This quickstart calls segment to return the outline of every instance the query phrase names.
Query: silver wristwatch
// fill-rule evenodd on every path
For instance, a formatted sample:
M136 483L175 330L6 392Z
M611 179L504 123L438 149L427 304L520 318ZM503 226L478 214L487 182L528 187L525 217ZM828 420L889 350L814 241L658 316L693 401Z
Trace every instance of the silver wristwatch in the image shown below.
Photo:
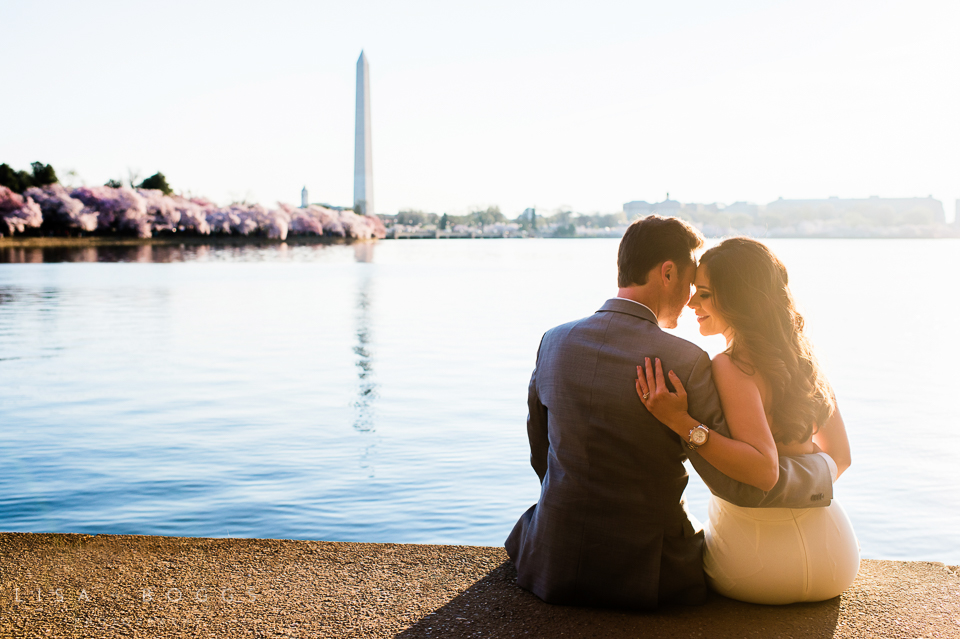
M706 443L709 437L710 431L705 425L700 424L689 431L687 446L690 450L695 450Z

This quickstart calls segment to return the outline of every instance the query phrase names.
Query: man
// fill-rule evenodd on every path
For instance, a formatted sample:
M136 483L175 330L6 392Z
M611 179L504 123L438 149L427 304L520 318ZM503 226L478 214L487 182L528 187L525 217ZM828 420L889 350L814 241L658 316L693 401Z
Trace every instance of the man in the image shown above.
M710 430L729 436L712 379L709 355L693 344L660 330L674 327L689 298L696 271L695 251L703 246L703 236L680 219L652 216L632 223L621 241L618 258L618 297L608 300L595 315L556 327L544 334L529 387L527 425L532 465L542 482L539 502L523 514L504 544L518 571L518 584L550 603L648 609L665 602L702 603L707 593L702 565L703 531L694 530L681 499L688 477L682 462L688 457L709 488L724 500L746 507L804 507L828 505L832 498L832 473L825 456L815 455L781 459L778 485L768 492L735 481L718 472L679 437L648 413L635 392L636 367L647 357L658 357L676 373L687 391L690 409Z

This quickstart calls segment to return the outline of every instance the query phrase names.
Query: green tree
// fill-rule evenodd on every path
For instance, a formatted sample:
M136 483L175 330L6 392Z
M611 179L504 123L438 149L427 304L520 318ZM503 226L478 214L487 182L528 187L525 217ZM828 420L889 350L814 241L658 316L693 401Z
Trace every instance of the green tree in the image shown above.
M122 182L111 178L105 184L105 186L113 188L121 188L122 186Z
M22 185L22 176L25 176L32 181L32 177L22 171L15 171L7 163L0 164L0 185L4 186L17 193L21 193L32 184Z
M48 164L44 164L40 162L34 162L31 164L33 173L33 182L35 186L44 186L55 183L59 181L52 166Z
M478 210L472 211L469 217L474 224L478 226L483 226L506 221L506 217L501 213L499 206L491 206L484 210Z
M600 228L615 227L626 223L626 215L621 211L617 213L607 214L600 214L592 216L594 226Z
M572 223L568 225L562 225L557 227L554 233L554 237L563 238L576 237L577 233L575 224Z
M59 181L52 166L35 161L32 165L32 174L25 171L17 171L13 169L7 164L0 164L0 185L5 186L18 193L21 193L32 186L45 186Z
M445 212L440 219L439 224L439 229L442 230L446 230L448 225L449 220L448 216Z
M568 210L559 210L553 215L545 219L545 221L551 224L557 224L562 226L566 226L572 223L572 212Z
M447 218L447 222L448 226L453 227L459 225L468 226L472 223L472 219L471 215L461 216L445 214Z
M422 211L408 209L399 211L396 218L396 222L399 224L411 226L418 226L427 223L428 219L428 215Z
M160 172L158 172L147 178L137 186L144 189L153 189L162 191L166 195L171 195L173 192L167 182L165 176Z

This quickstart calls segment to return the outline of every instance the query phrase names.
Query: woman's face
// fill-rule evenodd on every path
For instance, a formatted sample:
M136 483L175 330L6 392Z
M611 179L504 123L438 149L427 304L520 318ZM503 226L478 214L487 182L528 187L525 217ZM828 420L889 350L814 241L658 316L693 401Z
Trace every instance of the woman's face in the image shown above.
M688 305L696 314L700 332L704 336L723 334L729 342L732 337L732 329L716 309L715 300L710 284L708 272L704 265L697 268L695 283L696 291L693 295Z

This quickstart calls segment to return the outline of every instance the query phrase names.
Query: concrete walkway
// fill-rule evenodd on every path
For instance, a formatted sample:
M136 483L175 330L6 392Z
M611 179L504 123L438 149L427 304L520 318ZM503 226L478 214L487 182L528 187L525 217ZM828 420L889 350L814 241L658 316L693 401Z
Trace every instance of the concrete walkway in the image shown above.
M501 548L342 543L249 539L214 539L136 536L2 533L0 537L0 637L401 637L702 637L706 638L960 637L960 579L956 568L937 563L864 560L856 584L840 598L820 603L773 607L745 604L715 596L705 606L668 608L655 613L629 613L547 605L515 585L515 571Z

